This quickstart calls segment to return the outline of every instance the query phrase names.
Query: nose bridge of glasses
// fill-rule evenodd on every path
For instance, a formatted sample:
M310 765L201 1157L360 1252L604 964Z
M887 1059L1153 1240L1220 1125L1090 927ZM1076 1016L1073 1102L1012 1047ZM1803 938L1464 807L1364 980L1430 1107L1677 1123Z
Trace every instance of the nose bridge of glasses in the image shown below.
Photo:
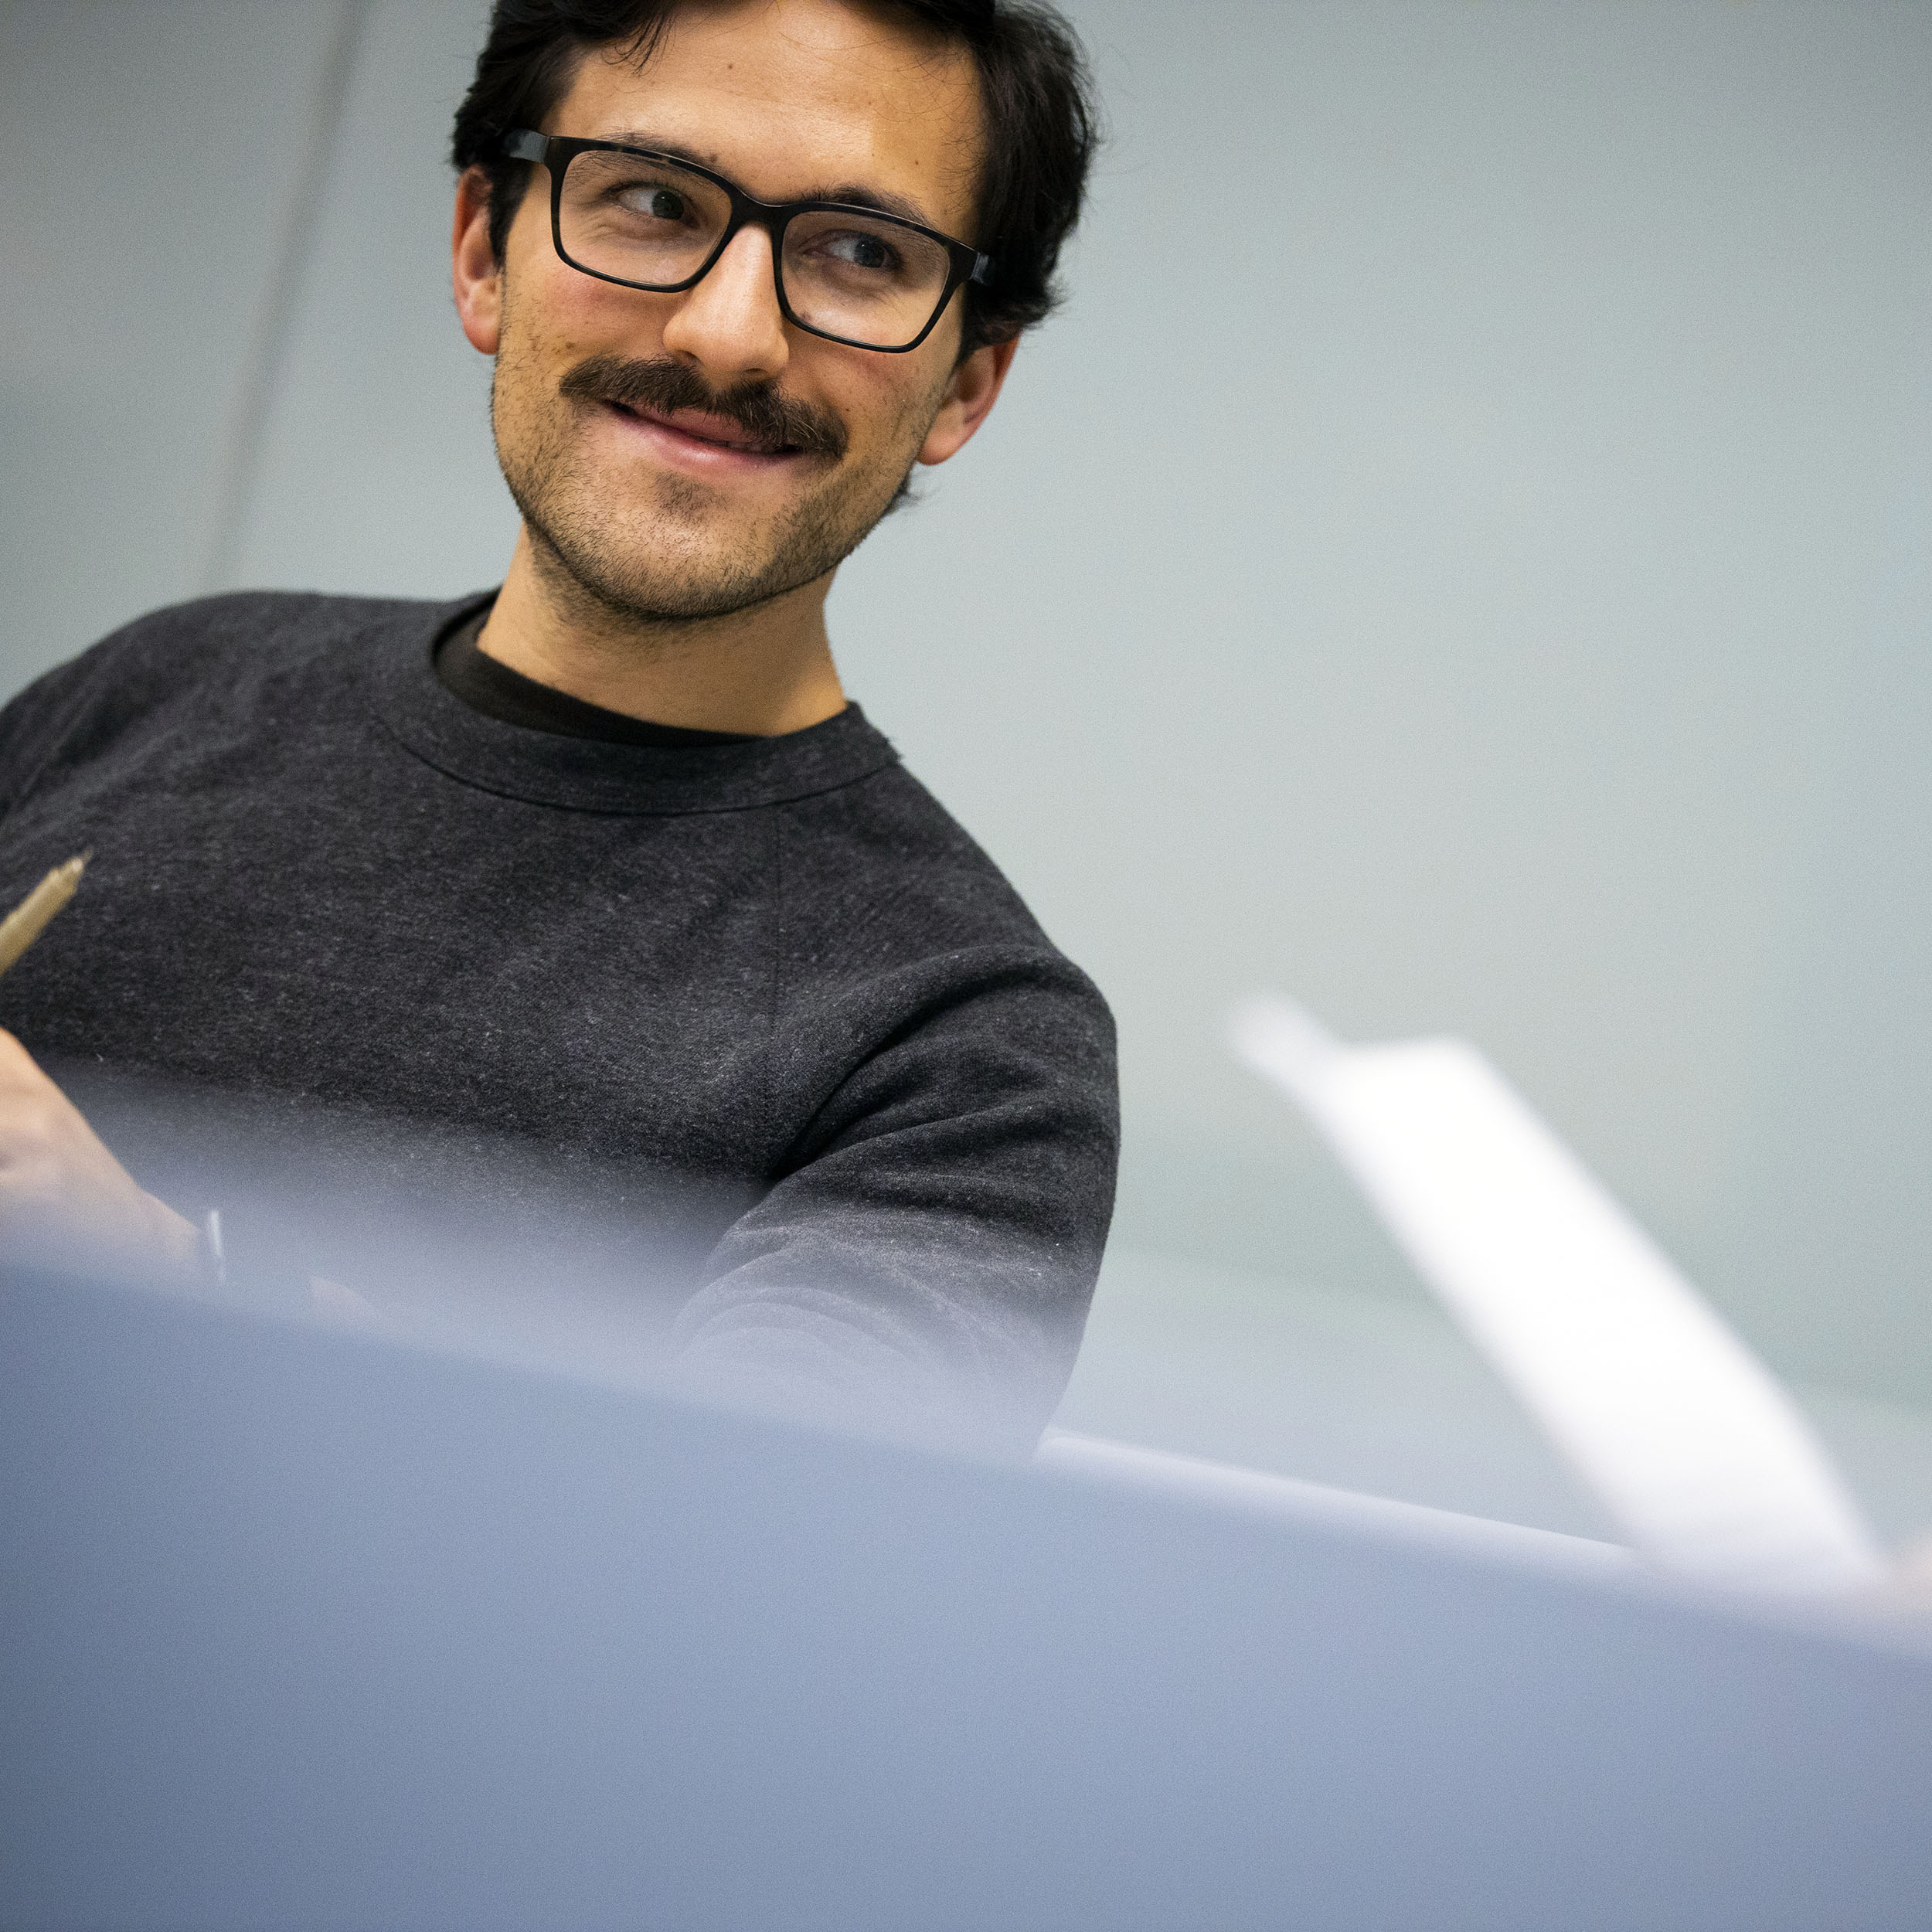
M689 321L724 329L736 337L767 333L782 336L783 318L778 298L776 262L772 236L761 220L750 218L738 223L682 300Z
M777 249L774 230L763 220L754 216L734 223L705 272L706 280L725 274L734 279L740 277L749 285L761 282L769 289L774 281L774 265Z
M786 233L793 214L788 205L767 203L733 188L727 236L717 258L721 262L723 253L738 247L746 233L754 233L761 237L767 254L768 270L775 277Z

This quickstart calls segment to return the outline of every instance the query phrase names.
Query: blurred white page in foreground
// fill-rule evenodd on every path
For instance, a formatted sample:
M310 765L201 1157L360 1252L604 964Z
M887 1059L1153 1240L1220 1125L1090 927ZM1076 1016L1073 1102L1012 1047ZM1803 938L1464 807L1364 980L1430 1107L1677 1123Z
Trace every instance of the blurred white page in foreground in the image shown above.
M1638 1226L1478 1052L1451 1039L1349 1048L1287 1002L1256 999L1236 1010L1231 1031L1240 1056L1298 1102L1353 1177L1413 1264L1648 1559L1665 1570L1715 1584L1797 1592L1848 1592L1882 1583L1888 1566L1804 1416L1781 1386Z

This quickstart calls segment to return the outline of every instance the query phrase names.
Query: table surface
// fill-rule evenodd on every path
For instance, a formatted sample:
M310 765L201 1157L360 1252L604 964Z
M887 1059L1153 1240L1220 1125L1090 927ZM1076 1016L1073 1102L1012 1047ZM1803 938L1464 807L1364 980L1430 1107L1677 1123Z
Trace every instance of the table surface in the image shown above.
M977 1464L686 1407L638 1390L135 1294L19 1281L0 1305L0 1923L155 1927L1923 1927L1932 1893L1932 1647L1909 1632L1519 1566L1033 1470Z

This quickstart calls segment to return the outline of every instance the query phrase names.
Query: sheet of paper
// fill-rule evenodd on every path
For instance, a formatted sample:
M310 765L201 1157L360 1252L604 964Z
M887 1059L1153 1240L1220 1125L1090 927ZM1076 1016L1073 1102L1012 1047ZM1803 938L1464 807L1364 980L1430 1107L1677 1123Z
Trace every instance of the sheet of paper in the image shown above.
M1298 1102L1355 1179L1415 1267L1645 1556L1662 1569L1716 1584L1803 1593L1846 1592L1880 1585L1888 1573L1883 1555L1803 1414L1778 1383L1613 1198L1477 1051L1451 1039L1354 1048L1339 1044L1287 1002L1257 999L1237 1011L1232 1032L1238 1053Z

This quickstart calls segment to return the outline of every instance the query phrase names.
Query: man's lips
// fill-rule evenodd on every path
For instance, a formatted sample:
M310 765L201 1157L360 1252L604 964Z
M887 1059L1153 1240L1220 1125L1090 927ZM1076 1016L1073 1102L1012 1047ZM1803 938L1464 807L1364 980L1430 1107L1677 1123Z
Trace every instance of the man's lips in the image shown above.
M618 415L666 435L721 454L768 461L786 459L799 453L794 447L764 441L730 418L703 410L685 409L666 413L611 400L607 406Z

